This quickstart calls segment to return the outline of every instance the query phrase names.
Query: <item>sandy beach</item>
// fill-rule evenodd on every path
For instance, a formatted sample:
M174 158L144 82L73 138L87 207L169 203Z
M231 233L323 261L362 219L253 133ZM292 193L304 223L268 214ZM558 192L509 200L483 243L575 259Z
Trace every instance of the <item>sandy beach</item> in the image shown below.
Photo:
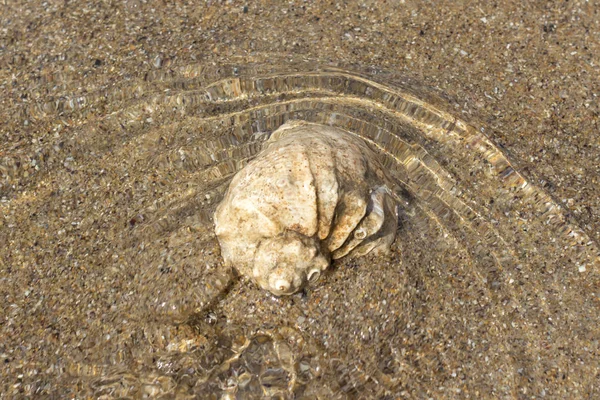
M292 398L595 398L600 396L600 283L596 262L575 265L565 242L512 244L518 269L515 287L495 289L494 282L475 283L478 258L446 240L434 225L422 227L441 236L429 250L410 246L425 240L412 231L392 258L342 262L318 290L290 299L270 297L253 286L231 282L230 272L222 270L208 210L222 193L223 176L194 176L184 162L193 158L194 148L181 132L192 132L196 123L233 112L216 100L192 118L174 111L181 104L147 100L201 89L221 73L219 65L275 66L279 72L296 63L334 64L361 71L368 69L376 82L409 82L417 95L430 96L448 113L477 127L527 181L549 196L569 224L580 228L587 241L575 245L597 249L600 236L600 5L595 1L541 2L370 1L324 2L293 1L111 2L3 0L0 4L0 338L0 398L219 398L240 389L226 387L229 377L261 375L261 387L246 389L256 397ZM238 146L207 125L206 135L216 147ZM535 219L535 210L522 206L509 218ZM565 257L544 258L542 247L565 248ZM458 264L456 273L438 270L445 262ZM435 248L453 255L451 261L435 258ZM538 225L523 224L523 232L553 224L540 221ZM452 164L450 155L440 150L440 165ZM512 272L508 266L496 273L508 282ZM230 159L240 161L248 154L231 150ZM449 171L468 171L469 165L446 166ZM491 206L476 196L473 208ZM151 306L140 308L141 299L155 299ZM173 154L157 151L164 144ZM242 359L246 370L234 369Z

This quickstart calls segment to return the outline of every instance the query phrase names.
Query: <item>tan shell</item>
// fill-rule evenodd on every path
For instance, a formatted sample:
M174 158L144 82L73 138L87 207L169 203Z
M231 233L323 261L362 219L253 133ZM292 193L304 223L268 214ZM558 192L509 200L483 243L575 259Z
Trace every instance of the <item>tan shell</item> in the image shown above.
M234 177L224 198L217 208L215 215L215 228L225 262L252 279L263 288L277 295L291 294L301 289L307 281L315 281L332 260L348 255L363 255L373 250L388 251L395 237L397 226L397 206L385 184L383 171L374 154L362 141L351 134L336 128L299 121L284 124L272 134L267 148Z

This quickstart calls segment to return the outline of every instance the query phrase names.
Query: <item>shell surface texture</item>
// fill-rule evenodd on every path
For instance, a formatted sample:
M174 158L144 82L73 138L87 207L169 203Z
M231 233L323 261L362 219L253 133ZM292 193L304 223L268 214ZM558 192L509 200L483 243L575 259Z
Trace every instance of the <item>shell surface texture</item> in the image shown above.
M276 295L286 295L298 292L307 282L314 283L330 263L331 259L338 259L347 255L359 256L372 252L387 252L395 237L397 226L397 205L386 183L382 167L366 144L348 132L329 126L298 121L292 121L283 125L272 134L266 149L245 167L234 177L224 198L217 208L215 215L215 231L220 243L225 263L234 267L242 274L252 279L260 286Z

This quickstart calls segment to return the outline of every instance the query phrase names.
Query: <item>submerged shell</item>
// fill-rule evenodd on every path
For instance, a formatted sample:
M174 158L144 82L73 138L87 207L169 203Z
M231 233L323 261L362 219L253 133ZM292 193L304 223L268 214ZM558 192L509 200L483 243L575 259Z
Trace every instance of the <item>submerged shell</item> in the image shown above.
M351 134L337 128L298 121L293 121L282 126L272 134L268 147L234 177L224 198L215 212L215 228L226 264L231 265L266 289L277 295L291 294L297 291L308 281L315 281L332 260L348 255L363 255L372 251L388 251L395 237L397 225L397 206L386 185L384 173L374 154L362 141Z

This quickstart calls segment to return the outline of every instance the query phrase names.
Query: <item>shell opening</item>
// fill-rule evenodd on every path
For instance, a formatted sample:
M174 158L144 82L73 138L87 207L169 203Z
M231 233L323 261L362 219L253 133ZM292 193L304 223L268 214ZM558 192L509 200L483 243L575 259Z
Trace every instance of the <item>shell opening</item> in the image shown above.
M312 284L313 283L314 283L319 279L321 272L321 271L317 269L314 269L310 271L307 277L308 282Z

